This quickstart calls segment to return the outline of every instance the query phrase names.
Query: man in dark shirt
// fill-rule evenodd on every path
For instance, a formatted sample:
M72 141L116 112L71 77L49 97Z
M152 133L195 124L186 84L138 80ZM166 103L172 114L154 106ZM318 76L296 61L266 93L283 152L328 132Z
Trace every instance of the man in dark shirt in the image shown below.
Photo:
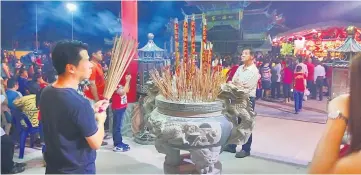
M92 65L89 60L87 49L87 45L78 41L62 41L56 45L52 53L53 64L58 73L58 79L51 85L46 87L42 92L40 99L40 107L45 139L46 150L44 154L46 162L46 174L95 174L96 170L95 166L96 152L95 150L100 148L104 135L104 124L106 117L105 112L100 112L107 108L109 104L105 99L98 102L92 107L87 99L77 93L78 85L81 81L90 77L91 73Z
M19 75L20 75L18 78L18 83L19 87L18 90L23 96L28 95L30 94L28 80L28 73L26 69L25 68L21 68L23 69L20 69Z

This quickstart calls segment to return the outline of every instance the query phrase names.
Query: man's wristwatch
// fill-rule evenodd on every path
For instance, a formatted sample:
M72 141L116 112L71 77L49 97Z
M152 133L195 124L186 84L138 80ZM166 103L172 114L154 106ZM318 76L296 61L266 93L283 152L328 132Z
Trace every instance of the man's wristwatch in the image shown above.
M345 121L347 125L348 123L348 118L345 117L340 110L336 110L338 111L330 112L328 115L328 119L334 120L339 119L341 119Z

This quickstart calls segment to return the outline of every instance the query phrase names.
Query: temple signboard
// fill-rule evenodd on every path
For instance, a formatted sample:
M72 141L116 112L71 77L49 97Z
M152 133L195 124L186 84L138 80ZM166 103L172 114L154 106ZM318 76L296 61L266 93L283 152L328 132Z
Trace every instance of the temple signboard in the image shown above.
M235 29L239 30L240 29L241 21L243 17L243 10L235 9L237 10L228 10L212 11L206 12L207 26L208 30L209 30L216 26L221 26L228 25Z

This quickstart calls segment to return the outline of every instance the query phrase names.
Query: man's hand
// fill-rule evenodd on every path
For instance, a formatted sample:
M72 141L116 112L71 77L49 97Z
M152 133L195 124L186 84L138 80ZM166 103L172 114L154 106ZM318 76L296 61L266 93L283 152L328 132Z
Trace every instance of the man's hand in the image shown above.
M130 82L131 78L131 75L129 73L127 76L126 74L125 80L126 78L126 82Z
M96 102L93 107L93 108L96 114L97 113L101 111L105 111L108 107L109 105L109 101L107 100L101 100L97 102Z
M95 113L95 117L96 121L100 124L104 124L106 120L107 116L105 111L104 111L100 113Z
M120 95L124 95L125 94L124 89L124 87L120 86L122 87L119 87L116 91L116 93Z
M247 85L245 83L239 82L235 81L237 82L231 82L236 86L241 87L245 87Z

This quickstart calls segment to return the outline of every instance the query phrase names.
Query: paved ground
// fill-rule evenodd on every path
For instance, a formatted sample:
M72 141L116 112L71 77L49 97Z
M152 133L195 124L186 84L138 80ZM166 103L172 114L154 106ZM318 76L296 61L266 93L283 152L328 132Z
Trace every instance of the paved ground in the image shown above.
M326 97L322 100L324 101L312 100L308 100L303 102L303 109L314 112L326 114L327 104L327 99ZM289 103L284 103L270 102L262 100L257 100L257 104L268 107L274 108L281 107L294 110L294 103L293 101Z
M223 166L223 173L230 174L242 173L253 174L281 174L307 173L307 166L312 159L313 153L320 138L325 126L322 121L326 115L324 111L326 104L316 103L319 101L306 101L304 110L298 115L291 114L292 108L290 105L286 104L257 101L256 110L259 114L256 119L256 124L253 133L252 157L241 159L236 159L233 154L227 153L222 153L221 158ZM127 138L128 142L132 147L132 151L125 153L113 153L110 146L105 147L98 151L97 168L98 173L112 174L116 173L121 174L163 174L163 165L164 155L158 153L152 145L145 146L134 143L131 138ZM35 174L44 173L44 169L42 166L41 150L26 148L25 159L21 160L27 162L29 165L25 173ZM107 141L111 144L111 140Z
M102 174L163 174L163 165L164 155L158 153L153 146L138 145L130 140L128 142L131 146L132 149L128 152L124 153L115 153L111 151L111 147L107 146L98 151L98 155L96 163L97 167L97 173ZM242 173L253 174L304 174L308 171L305 167L289 164L253 157L242 159L238 159L234 158L234 154L228 153L222 153L221 158L223 169L223 174L238 174ZM30 154L26 155L24 161L28 163L28 166L26 170L23 174L41 174L45 172L45 168L42 165L42 160L40 151L37 151Z

